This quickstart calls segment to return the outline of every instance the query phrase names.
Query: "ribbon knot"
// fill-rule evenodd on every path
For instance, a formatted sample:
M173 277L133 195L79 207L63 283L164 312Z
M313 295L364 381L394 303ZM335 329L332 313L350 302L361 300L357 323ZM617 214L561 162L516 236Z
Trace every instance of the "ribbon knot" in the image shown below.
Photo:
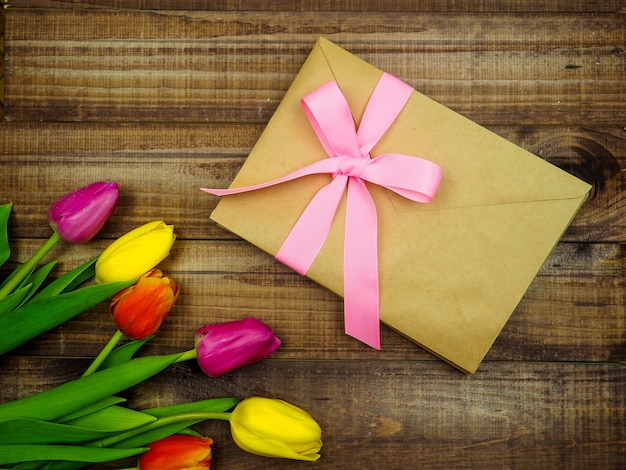
M312 127L329 158L320 160L274 180L256 185L225 190L202 189L212 194L222 196L260 189L317 173L329 174L333 177L312 199L294 226L276 255L277 259L304 276L319 253L330 231L338 205L347 188L346 217L344 240L344 320L346 333L375 348L380 349L380 291L378 273L377 220L375 203L366 187L365 181L382 186L416 202L425 203L431 202L441 180L441 168L432 162L413 156L390 153L370 158L370 152L401 112L413 92L410 86L389 74L384 73L372 93L357 130L350 109L341 91L335 82L328 82L304 97L302 105Z
M339 160L337 169L336 174L344 175L350 177L360 178L366 168L370 163L371 160L368 155L367 157L361 157L357 158L353 157L339 157L338 160Z

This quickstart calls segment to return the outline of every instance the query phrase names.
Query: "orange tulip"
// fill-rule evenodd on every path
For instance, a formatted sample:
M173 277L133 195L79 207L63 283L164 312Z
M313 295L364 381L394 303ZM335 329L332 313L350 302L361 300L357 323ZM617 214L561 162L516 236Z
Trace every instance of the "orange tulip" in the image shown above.
M110 312L119 330L125 335L134 339L143 339L155 333L168 315L172 307L178 299L179 289L173 280L163 275L159 269L154 269L140 276L138 280L131 286L121 291L112 298L110 306Z
M177 435L175 434L152 443L147 446L149 450L140 456L138 462L138 466L139 470L198 470L210 468L212 439L205 437L200 437L188 435Z

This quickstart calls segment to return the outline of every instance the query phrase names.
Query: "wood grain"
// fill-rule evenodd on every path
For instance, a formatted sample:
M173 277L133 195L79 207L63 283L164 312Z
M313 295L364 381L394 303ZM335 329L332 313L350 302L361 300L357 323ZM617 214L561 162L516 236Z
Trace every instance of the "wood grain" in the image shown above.
M120 184L122 195L111 224L100 235L109 238L118 236L145 221L162 218L177 226L180 237L186 239L233 238L207 219L218 199L200 192L201 187L223 188L229 185L264 127L256 124L64 123L50 123L8 122L0 128L0 138L4 143L6 158L0 162L0 197L15 202L14 216L18 227L11 233L17 237L29 236L46 237L49 229L41 222L45 217L49 205L71 187L77 187L95 180L114 180ZM493 131L595 186L590 197L564 237L566 241L622 242L626 240L626 176L623 171L626 155L626 133L622 128L598 127L593 128L545 126L490 126Z
M103 9L133 9L203 11L310 11L377 12L381 11L406 12L426 11L449 12L477 12L481 13L498 12L593 12L623 12L625 7L623 0L556 0L549 2L538 0L530 0L523 2L512 0L393 0L382 2L379 0L302 0L295 2L288 0L213 0L209 3L203 0L160 0L147 4L142 0L13 0L10 5L20 8L62 8Z
M267 122L318 36L323 35L378 67L400 77L425 94L480 123L550 124L575 123L621 125L626 115L624 87L615 86L615 79L623 78L626 55L626 15L611 13L588 14L572 13L537 15L533 13L474 14L366 12L356 15L341 11L313 12L281 12L280 16L252 11L193 12L121 10L19 9L7 9L6 118L12 120Z
M206 323L254 315L272 326L284 343L271 358L214 380L205 377L194 363L178 364L124 394L130 406L140 409L221 396L271 396L285 399L308 410L322 424L324 445L317 468L332 469L622 469L626 464L626 367L626 160L626 1L394 0L213 1L185 0L13 0L0 14L0 50L5 54L0 73L0 203L15 202L9 232L12 243L11 261L0 270L0 279L35 250L51 232L45 218L50 204L67 191L96 180L117 180L122 194L115 213L94 241L82 246L58 245L48 258L59 259L56 276L97 255L115 238L149 220L162 219L175 225L178 238L170 256L160 266L181 285L181 298L155 338L143 350L143 354L161 354L193 348L195 329ZM198 191L201 186L226 187L232 181L319 35L329 38L373 64L399 76L424 93L593 185L592 194L540 270L476 374L467 377L384 326L381 351L374 351L343 334L342 300L211 222L208 217L218 199ZM114 331L105 303L0 358L0 402L22 397L78 377ZM235 447L225 422L210 422L196 428L215 439L213 469L306 469L311 464L252 456ZM99 469L133 467L134 460L93 467Z

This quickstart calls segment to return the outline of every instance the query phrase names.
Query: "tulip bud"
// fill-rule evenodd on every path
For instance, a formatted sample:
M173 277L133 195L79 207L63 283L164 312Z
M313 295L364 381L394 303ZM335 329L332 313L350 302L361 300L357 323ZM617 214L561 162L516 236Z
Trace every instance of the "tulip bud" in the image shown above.
M149 450L141 455L138 460L138 470L198 470L202 468L210 468L212 439L205 437L201 437L189 435L177 435L175 434L156 441L148 445Z
M241 449L253 454L269 457L276 457L310 461L317 461L320 457L319 452L322 446L321 429L317 422L304 410L282 400L256 397L252 397L244 400L237 405L232 414L230 421L232 438Z
M132 230L113 242L99 257L96 263L96 281L100 283L119 281L130 281L153 268L160 262L167 257L176 237L173 231L173 225L167 225L162 221L153 221Z
M118 328L125 335L134 339L143 339L155 333L168 315L172 307L178 299L179 289L173 280L163 275L159 269L153 269L147 273L143 274L134 284L119 292L112 299L110 305L110 313Z
M115 209L118 198L118 185L114 182L95 182L67 194L53 203L48 212L48 222L58 235L67 242L79 244L88 242L98 233Z
M199 328L196 334L196 346L197 360L201 369L210 377L218 377L240 367L257 362L267 357L275 351L281 343L280 339L276 336L271 328L256 318L247 318L243 320L212 324Z

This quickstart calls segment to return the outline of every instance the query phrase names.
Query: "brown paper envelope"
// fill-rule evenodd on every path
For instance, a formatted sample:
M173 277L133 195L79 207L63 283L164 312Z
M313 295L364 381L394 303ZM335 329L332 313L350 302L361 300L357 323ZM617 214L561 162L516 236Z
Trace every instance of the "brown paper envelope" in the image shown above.
M433 203L421 204L407 200L383 188L368 185L376 204L378 218L381 321L466 373L475 371L527 289L532 280L586 198L591 186L415 91L405 108L371 153L372 157L388 152L418 156L436 162L444 170L441 183ZM300 103L303 96L330 80L335 80L346 97L357 123L382 72L327 40L320 38L230 187L240 187L266 182L327 156L307 120ZM294 224L316 192L331 179L326 175L313 175L266 189L222 198L211 217L214 221L272 255L276 254ZM330 235L307 276L341 296L343 291L342 269L345 198L336 215Z

